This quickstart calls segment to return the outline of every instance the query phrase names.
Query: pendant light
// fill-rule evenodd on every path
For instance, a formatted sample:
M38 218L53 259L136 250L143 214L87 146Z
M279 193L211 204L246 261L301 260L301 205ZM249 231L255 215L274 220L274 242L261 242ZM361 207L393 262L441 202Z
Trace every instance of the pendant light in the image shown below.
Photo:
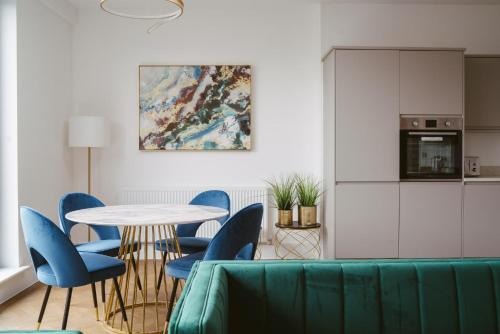
M183 0L157 0L156 2L166 8L160 10L156 13L147 14L135 13L132 10L128 11L124 9L115 8L115 5L121 2L118 0L99 0L99 4L101 9L106 12L113 15L125 18L141 20L152 20L157 21L147 30L148 34L152 32L162 25L181 16L184 10L184 4ZM133 0L139 3L145 3L145 0ZM170 7L176 8L172 11Z

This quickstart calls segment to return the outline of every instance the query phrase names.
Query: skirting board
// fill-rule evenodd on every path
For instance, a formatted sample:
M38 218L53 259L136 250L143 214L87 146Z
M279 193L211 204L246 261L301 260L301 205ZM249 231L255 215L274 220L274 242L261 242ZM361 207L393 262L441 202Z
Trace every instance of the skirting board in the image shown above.
M37 282L36 278L31 267L26 266L21 268L18 272L14 274L10 277L0 282L0 305L18 294L31 286Z

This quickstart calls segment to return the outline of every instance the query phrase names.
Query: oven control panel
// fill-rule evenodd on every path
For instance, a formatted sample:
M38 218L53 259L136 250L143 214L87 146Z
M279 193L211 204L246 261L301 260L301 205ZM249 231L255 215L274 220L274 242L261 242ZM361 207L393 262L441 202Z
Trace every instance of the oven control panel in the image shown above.
M408 116L404 115L406 116L401 116L400 123L400 128L403 130L462 130L463 126L463 118L460 116Z

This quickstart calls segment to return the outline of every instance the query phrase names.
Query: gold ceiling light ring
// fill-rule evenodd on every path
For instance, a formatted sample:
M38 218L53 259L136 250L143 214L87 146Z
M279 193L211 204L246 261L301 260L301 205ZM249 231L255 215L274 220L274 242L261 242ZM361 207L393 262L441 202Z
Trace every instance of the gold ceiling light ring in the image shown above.
M164 13L148 15L129 13L131 12L122 11L111 8L109 4L111 0L99 0L99 4L101 9L106 12L113 15L125 18L135 19L142 20L157 20L157 22L150 27L146 32L150 33L168 21L173 20L179 17L183 14L184 10L184 4L183 0L164 0L165 5L174 5L177 9L177 10ZM141 1L143 0L136 0Z

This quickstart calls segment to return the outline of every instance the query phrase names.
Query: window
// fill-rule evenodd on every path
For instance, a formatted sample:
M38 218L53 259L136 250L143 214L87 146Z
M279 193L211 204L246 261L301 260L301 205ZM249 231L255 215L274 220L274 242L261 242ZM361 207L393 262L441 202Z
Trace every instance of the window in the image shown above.
M19 254L19 243L18 202L17 163L17 38L17 9L15 0L1 0L0 5L0 267L7 267L18 268L20 263Z

